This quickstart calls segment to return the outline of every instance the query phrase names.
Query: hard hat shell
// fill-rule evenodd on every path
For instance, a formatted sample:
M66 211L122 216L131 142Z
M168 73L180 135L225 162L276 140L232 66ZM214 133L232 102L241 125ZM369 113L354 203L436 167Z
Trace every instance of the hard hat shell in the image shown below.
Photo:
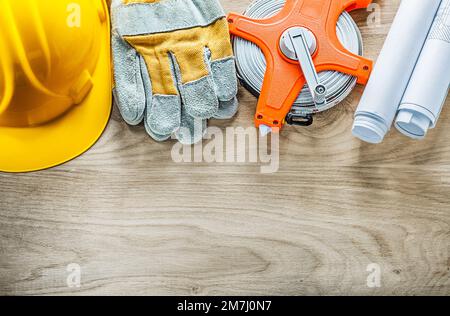
M105 0L1 0L0 8L0 171L13 172L35 171L61 164L81 154L91 147L101 135L110 117L112 100L111 92L110 31L108 9Z

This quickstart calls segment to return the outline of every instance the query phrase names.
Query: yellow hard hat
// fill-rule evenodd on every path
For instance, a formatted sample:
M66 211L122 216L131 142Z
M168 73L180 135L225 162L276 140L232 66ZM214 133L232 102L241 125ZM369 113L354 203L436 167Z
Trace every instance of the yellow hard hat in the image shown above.
M0 171L11 172L23 172L40 170L64 163L80 155L92 146L102 134L110 117L112 102L111 90L110 29L107 4L105 0L0 0Z

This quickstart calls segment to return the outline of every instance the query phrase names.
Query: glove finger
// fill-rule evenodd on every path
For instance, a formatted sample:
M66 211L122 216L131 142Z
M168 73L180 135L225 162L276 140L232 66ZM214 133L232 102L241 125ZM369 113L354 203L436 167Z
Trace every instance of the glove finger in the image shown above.
M113 91L116 103L124 120L131 125L137 125L142 121L146 105L146 100L143 82L142 80L139 57L136 51L127 43L117 36L112 36L112 47L114 66L114 71L115 87Z
M213 78L209 72L204 57L203 52L194 49L189 52L181 52L171 53L172 61L178 83L178 86L182 101L186 114L196 118L207 119L211 118L218 111L219 103L215 91ZM205 75L199 79L190 80L190 76L199 72L199 69L203 69Z
M234 58L231 57L213 62L211 60L211 51L206 48L205 57L210 63L210 70L213 76L216 94L219 100L219 108L217 112L213 117L217 119L230 119L235 116L238 110L239 104L236 96L238 88Z
M217 96L220 101L229 101L236 97L238 90L237 72L236 71L235 60L232 49L228 24L227 20L224 18L217 21L212 27L214 36L208 40L206 54L211 69L210 71L212 75Z
M203 119L195 118L189 115L183 110L181 122L181 128L175 132L175 136L179 142L185 145L190 145L195 144L201 141L206 134L207 130L207 120Z
M149 111L151 111L153 103L153 98L151 81L148 72L146 71L147 67L146 66L145 61L141 56L140 60L141 66L141 72L143 81L144 89L146 96L146 110L144 115L146 119L144 121L144 125L147 132L153 139L160 142L168 140L171 136L171 133L164 135L159 134L152 130L152 129L149 125Z
M161 135L169 135L179 129L181 125L181 101L179 96L163 95L154 95L152 101L151 105L148 111L147 110L146 120L145 120L148 127L155 133Z
M234 57L229 57L219 60L211 61L211 71L214 83L217 96L220 101L228 101L233 100L236 96L238 92L238 85L235 61Z
M224 120L233 118L236 114L238 110L239 105L237 97L234 97L232 100L228 101L220 101L219 104L219 108L218 112L214 115L214 118L222 120Z
M152 134L162 136L162 138L169 136L181 127L181 97L177 94L157 94L153 93L151 101L147 106L146 121L147 131L152 131ZM164 83L172 86L176 82L175 73L173 67L169 61L170 56L166 55L160 57L167 59L167 63L165 66L169 68L164 71L171 71L171 75L163 76L159 79L169 80L170 77L171 83ZM150 85L150 79L147 74L148 82ZM150 73L156 75L154 71Z
M154 132L150 127L147 122L147 120L145 120L144 124L146 131L149 135L150 136L155 140L159 142L162 142L167 140L170 139L172 134L161 135Z

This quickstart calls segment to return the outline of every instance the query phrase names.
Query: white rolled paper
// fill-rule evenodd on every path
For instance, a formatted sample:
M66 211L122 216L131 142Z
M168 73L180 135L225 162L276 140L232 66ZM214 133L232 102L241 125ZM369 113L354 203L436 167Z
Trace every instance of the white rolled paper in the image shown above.
M382 50L379 56L369 81L356 112L353 128L353 135L369 143L380 143L390 129L416 64L439 8L442 0L403 0L394 21Z
M400 106L396 121L396 128L402 133L414 139L423 139L426 135L429 129L435 127L448 94L450 83L450 0L442 0L441 6L412 76Z

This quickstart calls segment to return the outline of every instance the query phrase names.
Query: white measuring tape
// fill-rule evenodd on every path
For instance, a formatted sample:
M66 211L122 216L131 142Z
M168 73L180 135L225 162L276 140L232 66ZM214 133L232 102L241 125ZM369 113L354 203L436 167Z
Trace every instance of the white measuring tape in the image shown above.
M315 104L313 97L307 85L306 84L293 105L291 112L297 115L306 116L327 110L335 106L346 98L356 86L357 78L337 71L323 71L318 74L320 83L326 87L326 102L322 105ZM238 73L241 82L254 94L258 97L261 91L266 70L266 61L263 53L259 47L255 44L239 37L234 37L233 40L234 51L236 58ZM345 48L354 54L362 56L363 50L362 36L357 25L347 12L343 12L338 21L336 31L339 39ZM256 19L264 19L275 15L282 10L286 0L256 0L250 4L244 14L249 17Z

